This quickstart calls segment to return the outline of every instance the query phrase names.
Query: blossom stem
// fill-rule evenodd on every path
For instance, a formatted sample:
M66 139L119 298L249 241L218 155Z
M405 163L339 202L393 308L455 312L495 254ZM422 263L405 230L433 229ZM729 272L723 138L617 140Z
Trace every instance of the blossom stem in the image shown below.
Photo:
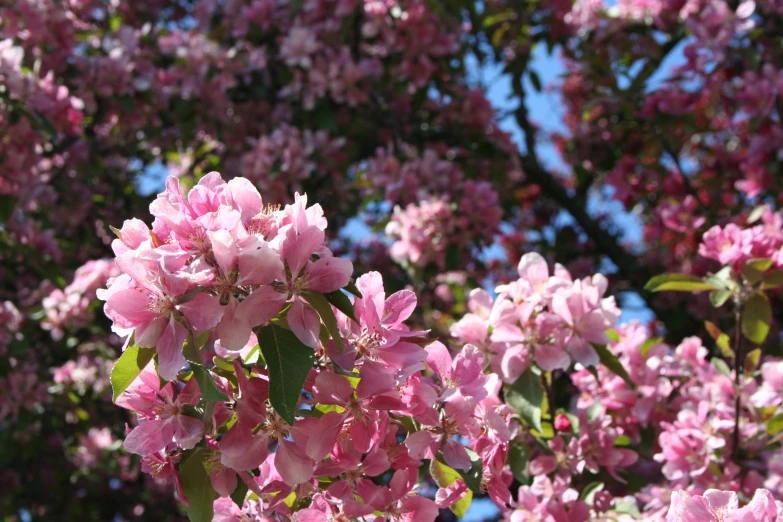
M739 438L740 432L739 428L741 408L741 395L740 391L741 379L741 375L743 371L743 352L741 328L742 314L742 304L738 302L736 306L735 317L736 326L735 327L735 424L733 433L732 456L736 458L739 451Z
M548 405L548 410L550 418L552 423L554 423L556 407L555 406L555 397L554 392L550 378L554 378L551 372L542 372L541 377L542 383L544 387L546 393Z

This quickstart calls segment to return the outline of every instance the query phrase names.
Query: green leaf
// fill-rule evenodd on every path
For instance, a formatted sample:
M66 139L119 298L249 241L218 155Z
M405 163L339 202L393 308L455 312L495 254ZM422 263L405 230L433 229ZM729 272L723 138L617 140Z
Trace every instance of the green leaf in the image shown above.
M752 210L747 219L747 224L749 225L754 223L761 218L768 207L767 205L759 205Z
M119 15L115 15L110 18L109 23L109 27L111 32L116 32L121 27L122 23L122 17L118 16Z
M192 332L190 332L183 345L183 355L188 362L196 364L200 364L202 362L202 358L200 352L197 341L194 336Z
M437 459L430 460L430 473L438 486L442 488L448 487L458 480L462 480L462 476L455 470ZM463 518L472 501L473 495L472 491L468 490L461 500L455 503L450 508L458 518Z
M406 429L409 434L418 431L415 423L412 417L408 416L399 416L398 418Z
M452 485L457 480L461 480L461 477L457 471L446 464L436 459L432 459L430 462L430 473L438 486L441 488L446 488Z
M523 484L527 484L529 480L528 467L530 451L528 446L518 443L514 443L510 445L508 455L508 463L513 474L517 481Z
M326 413L333 412L341 413L346 410L343 406L335 405L317 404L314 409L318 414L322 415Z
M714 307L718 308L722 306L735 294L735 290L716 290L711 292L709 296L711 302Z
M604 483L595 481L588 484L583 488L579 495L579 499L585 501L588 505L592 505L594 500L595 494L600 491L604 489Z
M58 133L56 129L50 120L40 111L34 108L32 111L38 119L38 126L44 130L51 138L57 137Z
M235 368L231 362L218 356L213 356L213 364L218 368L226 372L233 373L235 372Z
M318 313L332 339L337 343L338 350L341 354L345 349L343 341L336 319L335 315L327 298L322 294L314 292L307 292L304 297Z
M358 289L353 279L351 279L351 281L344 287L343 288L348 292L359 298L363 298L361 293Z
M257 343L250 351L245 359L245 363L249 365L255 364L259 361L261 354L260 347Z
M762 280L767 270L772 266L773 260L768 258L755 258L747 261L742 267L741 271L746 280L751 284L754 284Z
M710 321L705 321L705 327L710 336L714 339L717 346L724 358L733 360L734 354L731 348L729 336L720 330L715 324Z
M623 447L630 446L632 442L632 440L626 435L620 435L615 439L614 446L617 447Z
M465 516L472 503L473 495L473 491L468 490L462 498L451 506L450 507L451 511L455 514L458 519L463 519Z
M534 88L537 92L541 92L542 90L542 84L540 79L537 73L531 69L528 71L531 82Z
M184 493L190 504L186 509L190 522L211 522L213 517L213 503L218 497L211 484L210 476L205 467L203 460L209 452L203 448L198 448L187 458L180 467L180 472Z
M508 404L517 411L529 426L542 433L543 429L541 422L542 412L542 405L545 393L537 375L536 375L529 366L526 371L511 385L506 388L506 399Z
M152 359L156 351L151 348L140 348L134 344L130 344L113 367L110 378L113 392L113 399L116 403L117 398L121 395L136 378Z
M259 327L255 331L269 372L270 402L277 413L290 425L294 424L296 407L305 382L314 363L314 350L305 345L289 330L284 329L274 324Z
M4 223L8 221L13 214L16 207L16 198L8 195L0 195L0 223Z
M601 410L601 405L600 401L596 400L591 406L589 406L586 412L587 418L590 423L596 420Z
M348 317L358 324L353 304L345 293L340 290L324 294L323 294L328 302Z
M482 465L481 457L472 450L468 448L465 448L470 457L471 463L471 467L469 471L455 470L468 487L471 490L476 493L481 493ZM443 459L442 453L440 451L437 458L440 464L448 467Z
M208 370L203 366L199 364L191 362L190 366L193 372L193 375L197 382L200 389L203 400L207 402L221 402L228 401L228 398L216 385Z
M646 340L640 347L640 352L643 357L646 357L647 353L655 346L664 341L663 337L656 337Z
M759 345L764 342L769 332L772 315L769 301L766 295L762 292L756 292L745 304L742 316L742 331L745 337L752 342Z
M711 359L711 363L716 369L720 373L727 377L730 377L731 371L726 362L721 359L716 357Z
M530 433L534 436L543 439L550 439L555 437L555 433L554 428L551 422L542 423L542 430L538 430L532 429Z
M622 499L615 502L613 506L613 511L617 513L624 514L628 515L635 519L641 519L641 514L636 503Z
M483 21L483 26L487 28L500 23L516 19L518 15L512 8L508 10L486 16Z
M783 430L783 413L779 413L768 420L766 424L766 430L768 435L775 435Z
M605 334L608 339L613 342L619 342L620 338L619 333L614 328L606 330Z
M716 290L717 288L712 284L708 283L697 277L684 274L665 274L652 277L645 286L645 290L654 292L667 291L678 291L693 292L707 290Z
M160 376L160 374L158 364L158 355L156 352L153 358L153 359L155 371L158 376L159 380L159 386L161 389L166 385L168 381L167 381Z
M743 367L745 374L749 376L755 371L759 364L761 358L762 352L761 348L757 348L747 353Z
M765 277L762 282L761 289L770 289L777 288L783 286L783 270L778 270L772 272Z
M248 491L247 485L240 479L236 488L232 494L231 493L231 498L238 507L242 508L244 501Z
M593 345L599 356L600 361L604 366L617 375L622 378L631 389L635 389L635 385L631 379L627 371L617 357L611 352L607 346L603 345Z
M737 288L737 285L733 278L734 273L730 265L724 267L715 274L709 274L702 279L707 283L712 284L717 289L729 290Z
M715 341L717 346L724 357L728 359L734 359L734 353L731 347L731 343L730 339L728 335L723 332Z

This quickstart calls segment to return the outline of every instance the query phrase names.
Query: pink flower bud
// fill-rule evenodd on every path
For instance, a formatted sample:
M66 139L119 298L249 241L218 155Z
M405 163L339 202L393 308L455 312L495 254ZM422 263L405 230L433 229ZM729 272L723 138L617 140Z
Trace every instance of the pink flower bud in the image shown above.
M562 413L557 415L554 422L554 426L557 431L562 432L570 431L571 427L571 423L569 419L565 414Z

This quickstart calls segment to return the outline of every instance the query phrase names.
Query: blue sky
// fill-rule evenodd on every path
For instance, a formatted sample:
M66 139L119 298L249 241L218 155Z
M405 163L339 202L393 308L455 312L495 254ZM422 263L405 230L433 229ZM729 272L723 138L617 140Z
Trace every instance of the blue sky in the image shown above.
M559 84L565 72L565 68L555 49L553 54L549 54L545 46L538 45L533 52L532 68L537 73L543 86L542 92L537 92L526 77L526 91L529 97L527 105L531 119L545 132L567 132L563 122L564 110L556 89L550 93L546 87ZM502 74L502 66L486 66L481 68L472 60L472 78L478 83L484 86L489 100L500 113L505 113L516 106L516 100L508 98L512 92L510 79ZM639 216L626 212L620 203L612 200L609 194L591 194L587 207L593 212L600 211L610 214L621 232L623 242L632 245L638 245L642 238L642 225ZM669 55L648 82L648 89L654 89L667 79L673 69L684 63L683 49L688 40L680 43ZM624 308L621 322L637 319L648 322L653 316L639 295L626 293L622 296ZM537 151L543 164L555 171L566 172L567 168L550 142L537 144ZM524 134L511 115L501 122L502 129L510 132L520 149L524 149ZM558 219L568 223L572 218L563 212Z

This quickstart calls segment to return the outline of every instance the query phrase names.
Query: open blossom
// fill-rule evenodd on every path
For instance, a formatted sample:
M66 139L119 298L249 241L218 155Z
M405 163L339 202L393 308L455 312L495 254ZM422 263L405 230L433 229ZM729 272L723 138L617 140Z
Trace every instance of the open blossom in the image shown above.
M416 306L417 300L415 294L409 290L401 290L386 297L381 275L377 272L370 272L359 277L356 284L363 297L354 299L354 306L358 323L351 321L342 315L341 328L344 338L350 344L343 355L337 352L331 342L327 347L330 355L337 364L346 369L354 367L357 358L372 361L391 372L407 375L423 369L423 362L427 355L426 351L417 344L407 341L408 338L421 335L427 332L411 331L404 323L411 315Z
M337 291L348 283L353 270L352 263L347 260L333 257L328 249L321 247L325 237L324 231L316 225L308 222L302 206L299 214L294 217L295 221L280 231L285 230L285 235L281 242L280 248L287 268L285 279L285 286L292 303L287 318L292 330L303 343L311 347L315 347L320 329L320 321L317 313L306 301L307 291L322 293ZM314 262L311 258L314 254L318 257Z
M762 383L758 391L752 395L750 399L752 404L756 407L762 407L777 406L783 403L783 361L772 361L764 363L761 367Z
M75 463L81 467L93 467L100 461L101 453L114 444L115 439L108 427L100 428L92 427L82 439L80 444L73 458Z
M694 196L688 195L683 200L674 203L670 202L666 202L659 207L659 215L664 225L670 229L679 232L686 232L699 229L706 221L705 217L697 215L698 203Z
M574 360L586 366L595 366L599 362L597 354L589 343L605 344L608 340L605 334L606 330L614 326L619 318L619 310L615 304L614 297L603 297L607 287L607 281L605 277L599 274L590 279L576 280L571 288L560 288L553 294L551 309L567 326L566 334L563 340L564 346Z
M136 411L139 416L139 425L132 430L123 445L127 451L147 457L162 450L173 442L183 449L191 449L203 437L204 424L200 419L189 416L185 407L198 405L200 393L195 379L191 379L181 390L176 383L168 383L161 388L157 374L148 366L117 401L119 406Z
M751 501L744 508L739 508L738 494L733 491L722 491L711 489L700 495L690 495L684 491L677 491L672 494L672 502L666 518L667 522L773 522L779 521L778 508L769 490L761 489L756 491Z

